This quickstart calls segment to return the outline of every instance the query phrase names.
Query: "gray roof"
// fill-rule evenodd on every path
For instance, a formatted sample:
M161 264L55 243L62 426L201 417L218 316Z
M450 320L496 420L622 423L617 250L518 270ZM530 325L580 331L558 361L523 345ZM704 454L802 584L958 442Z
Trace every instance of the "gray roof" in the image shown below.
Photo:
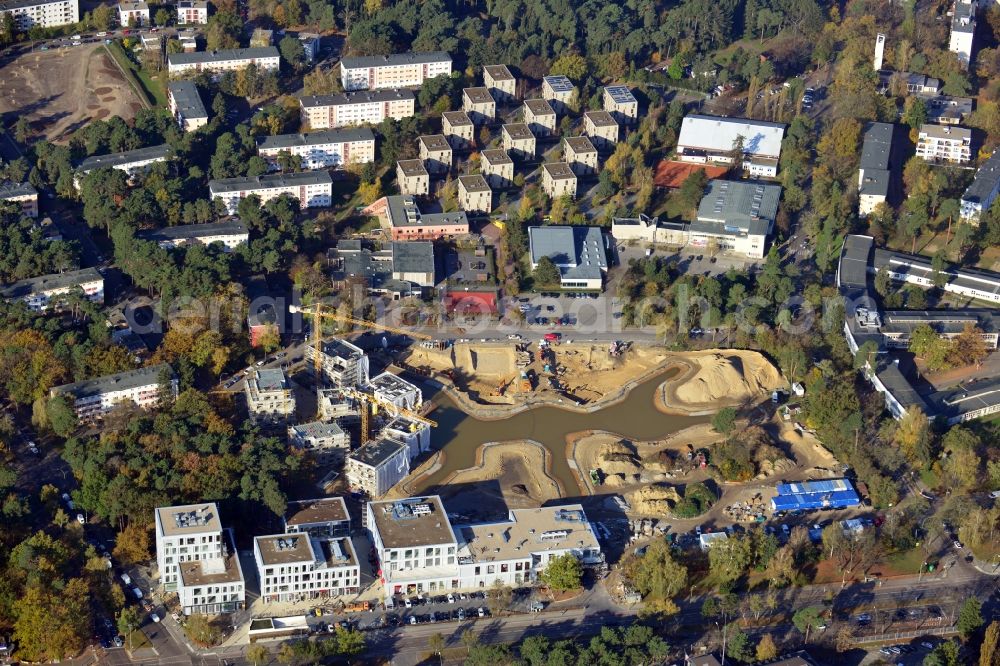
M289 387L284 371L279 368L263 368L256 371L256 377L257 385L260 391L278 391L287 390Z
M101 394L106 392L127 390L149 385L158 382L161 372L168 371L173 377L173 372L168 364L160 364L120 373L95 378L55 387L50 390L53 395L68 394L78 399Z
M279 58L279 50L273 46L266 47L258 47L231 49L225 49L216 51L186 52L168 54L168 65L186 65L221 62L237 60L243 60L275 58Z
M565 137L565 141L575 154L592 153L597 153L597 149L593 145L589 138L585 136Z
M505 151L501 149L486 149L481 152L481 159L484 160L492 165L507 164L513 164L513 161Z
M977 172L973 181L962 196L962 200L974 203L988 201L994 194L1000 185L1000 151L994 151L990 158L984 162Z
M597 110L595 111L588 111L584 113L584 116L592 122L596 127L613 126L617 127L617 123L609 112L602 110Z
M973 98L941 95L919 94L916 96L923 100L928 114L928 119L935 120L955 120L960 121L973 112Z
M423 146L428 150L433 152L446 151L450 152L452 148L444 135L421 135L418 139Z
M238 220L211 223L194 224L166 227L160 229L139 231L136 236L141 239L156 242L178 240L195 239L208 236L227 235L242 235L248 233L247 227Z
M529 244L532 264L537 264L542 257L548 257L557 265L563 278L593 279L601 276L602 272L607 270L607 259L602 231L599 227L567 226L544 226L542 227L529 227Z
M354 142L375 141L374 133L368 128L339 128L307 133L275 135L257 138L257 149L270 150L324 144Z
M985 408L994 408L1000 404L1000 376L961 384L952 389L935 393L928 397L937 407L938 413L950 420L965 414Z
M768 233L776 215L781 192L781 186L750 181L735 181L713 180L709 182L707 192L700 202L697 213L697 222L722 223L728 231L736 231L759 234ZM696 224L692 224L692 229L696 228Z
M374 103L381 103L400 100L414 99L414 93L407 89L384 89L371 91L361 91L324 95L299 97L300 105L305 108Z
M884 196L888 196L889 186L891 178L891 172L886 169L865 168L863 174L859 187L859 195Z
M117 153L91 156L83 160L78 167L79 172L87 172L100 168L108 167L112 168L138 162L154 160L165 160L171 155L171 149L169 145L163 144Z
M918 327L922 325L930 326L938 334L957 334L962 332L966 325L970 324L977 327L985 333L997 333L1000 322L1000 310L980 309L976 308L968 309L925 310L921 311L903 310L889 310L881 312L881 332L888 333L910 334Z
M953 6L953 11L952 24L951 28L953 32L958 32L973 33L976 25L976 14L977 2L966 2L962 0L956 0Z
M391 243L392 261L392 271L398 273L428 273L433 274L435 270L434 246L432 242L426 241L395 241Z
M103 280L102 276L95 268L86 268L79 270L69 271L30 278L18 281L0 288L0 296L10 299L22 298L34 294L52 290L68 288L90 282Z
M208 118L208 114L194 82L186 80L172 81L168 83L168 90L180 112L186 118Z
M885 170L889 168L889 160L894 129L892 124L886 123L873 122L868 124L864 133L864 140L859 168L866 169L878 169Z
M484 66L484 71L489 73L490 77L495 81L508 80L514 80L515 77L512 75L507 66L502 64L500 65L488 65Z
M494 100L488 88L484 87L473 87L463 89L463 95L467 97L474 104L487 104L494 103Z
M210 190L214 195L223 192L237 192L246 190L265 189L284 187L296 187L305 185L326 184L332 184L332 179L329 173L325 171L308 171L310 172L265 175L254 177L242 177L212 180L208 182Z
M28 196L32 195L37 196L38 192L30 183L26 182L22 183L18 183L11 181L0 181L0 199Z
M383 438L373 441L352 452L347 457L373 467L378 467L394 456L399 454L400 450L406 448L403 444L386 438Z
M576 179L576 176L567 162L557 162L555 163L545 163L542 165L547 174L554 180L561 180Z
M692 114L684 118L678 140L678 146L717 151L731 151L738 136L743 136L744 153L776 157L780 154L782 141L786 124L776 123L740 118L731 118Z
M443 113L442 117L448 120L449 124L452 126L472 125L473 124L467 113L464 111L449 111Z
M542 99L529 99L524 102L525 107L531 112L533 116L556 115L552 106L548 100Z
M341 66L348 69L403 65L408 64L420 64L442 62L451 62L452 58L447 52L436 51L434 52L413 52L398 54L350 57L346 57L341 60Z
M0 11L8 11L21 8L37 6L49 4L57 0L0 0Z
M873 238L869 236L855 235L848 235L845 239L842 250L838 272L839 286L843 288L854 288L867 289L868 266L873 245Z
M534 136L527 124L522 123L503 124L503 129L512 140L534 139Z
M404 176L409 177L423 176L428 175L428 173L422 160L417 159L411 159L407 160L401 160L397 162L397 167L403 172Z
M338 436L344 433L343 429L335 421L329 422L314 421L309 423L299 424L290 427L296 436L304 439L310 437L321 438L325 438Z
M411 195L392 195L387 197L388 219L392 227L454 225L468 225L468 219L464 211L459 211L448 213L422 213Z
M971 140L972 135L972 131L967 128L945 125L931 124L930 123L921 125L919 132L926 135L931 138L942 139L965 140Z
M543 80L545 84L556 93L561 93L570 92L575 89L573 83L568 77L561 75L543 76Z
M891 395L906 409L917 407L926 414L934 415L928 408L927 404L911 383L900 370L897 364L890 360L880 359L877 363L876 375Z
M471 175L464 175L459 177L459 182L464 189L469 192L490 192L491 189L483 176L479 174L475 174Z
M605 93L617 104L623 104L636 103L637 101L628 86L622 85L611 85L605 87Z
M900 274L910 274L932 281L934 273L931 260L925 257L897 252L879 248L875 249L872 270L877 271L884 266L888 266L892 272ZM1000 274L988 271L968 268L962 268L948 264L942 272L947 276L947 284L967 289L972 289L991 294L1000 294Z

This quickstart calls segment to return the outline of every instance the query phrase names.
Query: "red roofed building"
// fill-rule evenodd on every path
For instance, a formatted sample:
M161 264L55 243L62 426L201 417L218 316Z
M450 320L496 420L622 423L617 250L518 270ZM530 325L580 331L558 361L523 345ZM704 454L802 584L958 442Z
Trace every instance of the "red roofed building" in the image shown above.
M444 298L445 307L448 313L457 313L465 315L492 315L498 312L497 295L495 291L456 291L445 293Z
M708 180L723 178L728 171L729 167L664 160L657 165L653 183L658 187L673 189L680 188L684 181L694 172L698 170L705 171Z

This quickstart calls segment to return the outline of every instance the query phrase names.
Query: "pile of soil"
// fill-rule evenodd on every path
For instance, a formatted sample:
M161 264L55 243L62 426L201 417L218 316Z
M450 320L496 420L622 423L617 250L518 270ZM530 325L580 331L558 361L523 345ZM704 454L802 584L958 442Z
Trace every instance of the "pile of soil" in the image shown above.
M693 374L676 383L672 391L673 401L682 406L717 406L721 404L736 404L770 392L786 384L779 371L764 357L757 352L727 353L718 352L697 356L691 359L691 365L695 367Z
M631 493L628 498L634 513L641 515L669 515L673 508L681 499L676 487L663 484L653 484L643 487Z

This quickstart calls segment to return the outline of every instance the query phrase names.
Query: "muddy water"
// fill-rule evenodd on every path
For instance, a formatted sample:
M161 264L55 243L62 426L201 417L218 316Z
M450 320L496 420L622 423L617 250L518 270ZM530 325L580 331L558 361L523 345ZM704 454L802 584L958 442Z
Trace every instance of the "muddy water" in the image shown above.
M439 405L429 416L439 424L432 434L435 449L444 449L445 459L441 468L421 481L416 490L422 491L438 483L455 471L474 466L477 448L486 442L529 439L539 442L551 453L551 475L557 479L566 493L572 496L578 494L578 485L572 474L566 459L566 435L586 430L605 430L621 434L624 438L638 440L658 439L692 425L707 422L710 417L704 416L696 417L664 414L654 407L654 398L658 385L679 373L678 368L671 368L634 387L623 401L592 413L578 413L552 406L537 407L502 420L479 420L465 413L445 394L434 396ZM580 470L585 475L589 470Z

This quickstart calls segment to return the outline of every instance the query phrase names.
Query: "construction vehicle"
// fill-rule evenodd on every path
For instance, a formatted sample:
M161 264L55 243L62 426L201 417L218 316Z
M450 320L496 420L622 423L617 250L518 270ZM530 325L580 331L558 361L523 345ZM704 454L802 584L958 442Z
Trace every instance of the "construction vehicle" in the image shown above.
M513 377L501 379L494 394L498 396L503 396L511 382L513 381Z
M521 392L531 392L533 389L533 383L530 375L528 371L521 371L520 388Z

